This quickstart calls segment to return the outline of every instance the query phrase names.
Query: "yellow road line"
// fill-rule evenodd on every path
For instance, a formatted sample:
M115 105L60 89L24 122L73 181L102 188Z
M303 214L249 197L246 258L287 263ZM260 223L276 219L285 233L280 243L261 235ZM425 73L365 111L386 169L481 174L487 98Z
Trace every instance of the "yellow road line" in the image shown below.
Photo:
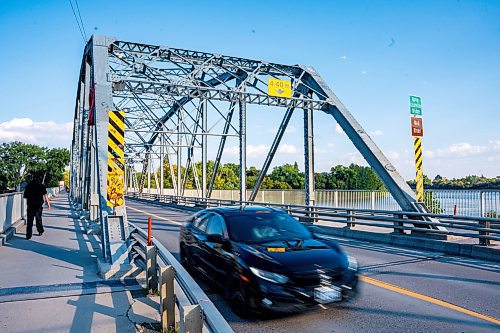
M149 216L150 216L163 220L170 222L175 224L182 225L183 223L166 218L161 216L144 211L139 209L128 206L127 205L127 209L131 209L135 211L143 213Z
M365 276L360 276L360 280L367 283L389 290L402 294L434 304L443 307L462 313L493 323L500 326L500 320L477 312L466 309L438 299L405 289L373 278Z

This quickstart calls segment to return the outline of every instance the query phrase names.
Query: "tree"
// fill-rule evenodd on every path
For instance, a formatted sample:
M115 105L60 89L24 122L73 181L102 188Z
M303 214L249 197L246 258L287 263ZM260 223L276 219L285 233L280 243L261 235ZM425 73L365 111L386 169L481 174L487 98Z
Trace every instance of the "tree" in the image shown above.
M269 176L270 179L274 181L287 183L293 189L299 189L304 188L304 175L299 169L296 161L294 165L288 164L283 164L285 165L275 167Z
M329 174L325 172L321 172L323 173L315 173L314 177L315 179L315 188L319 190L325 189L329 189Z
M4 143L0 146L0 161L3 161L0 165L0 173L5 181L5 188L15 188L19 189L20 183L30 178L31 175L41 170L43 170L45 161L45 149L35 145L14 141L16 142Z
M58 186L59 181L64 180L64 171L65 167L69 164L70 159L70 155L68 149L62 148L55 148L46 151L46 162L43 168L44 176L44 184L49 187L54 187Z
M330 173L330 183L333 189L351 189L356 187L352 185L355 183L354 177L355 179L356 171L353 169L342 165L338 165L331 168Z
M4 143L0 145L0 175L0 185L2 190L15 187L19 189L22 182L28 181L36 174L40 174L43 176L44 184L49 187L57 186L59 181L63 179L64 168L68 165L70 158L69 151L64 148L58 148L50 149L31 144L27 144L15 141L17 142Z

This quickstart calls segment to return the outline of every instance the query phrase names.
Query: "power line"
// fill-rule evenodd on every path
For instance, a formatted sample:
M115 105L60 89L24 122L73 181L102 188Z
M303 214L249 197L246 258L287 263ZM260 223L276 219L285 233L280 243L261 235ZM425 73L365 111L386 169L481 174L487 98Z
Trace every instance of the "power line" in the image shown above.
M68 0L69 2L74 16L79 30L83 40L84 44L86 43L86 39L79 22L77 17L72 3L71 0Z
M83 31L85 39L86 41L87 39L87 37L84 25L80 12L78 2L78 0L75 0L75 2L78 14L80 21Z

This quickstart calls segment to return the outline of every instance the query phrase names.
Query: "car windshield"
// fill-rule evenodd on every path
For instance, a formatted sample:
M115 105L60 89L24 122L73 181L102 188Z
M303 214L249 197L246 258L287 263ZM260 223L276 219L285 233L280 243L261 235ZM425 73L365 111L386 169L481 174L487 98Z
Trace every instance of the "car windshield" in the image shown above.
M311 233L300 223L290 216L284 213L268 212L265 211L261 212L248 212L239 214L231 215L226 218L229 235L232 240L242 242L260 243L279 240L302 239L308 239L312 238Z

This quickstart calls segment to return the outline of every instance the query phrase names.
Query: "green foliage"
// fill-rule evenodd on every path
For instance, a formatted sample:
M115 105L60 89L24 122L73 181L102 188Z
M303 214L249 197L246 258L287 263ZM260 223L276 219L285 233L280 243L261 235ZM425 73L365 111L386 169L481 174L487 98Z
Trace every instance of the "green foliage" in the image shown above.
M369 167L352 164L349 167L338 165L332 168L330 172L315 173L315 185L316 189L347 189L370 190L384 190L385 188L383 184L373 170ZM262 182L261 189L304 189L304 173L300 171L297 162L293 164L285 164L274 168L272 172L264 177ZM239 189L239 165L232 163L221 164L215 178L214 189L231 190ZM252 189L253 188L261 170L251 165L246 172L246 189ZM170 170L170 166L167 161L164 164L164 188L173 188L172 184ZM191 167L186 178L186 188L191 189L196 188L195 178ZM209 181L215 165L214 161L207 161L207 181ZM201 167L201 162L196 162L195 166L199 179L200 185L202 176ZM154 175L151 176L151 185L154 189L156 186ZM177 165L172 165L176 177L177 175ZM160 179L160 170L158 167L157 174L157 179ZM140 181L142 175L138 172L138 180ZM182 167L183 178L186 168ZM147 180L145 180L145 186L147 186Z
M300 189L304 188L304 173L300 172L297 162L293 164L283 164L285 165L275 167L269 176L272 181L281 182L287 183L292 189Z
M4 191L9 188L18 188L21 183L30 180L35 174L39 174L43 176L45 185L49 187L57 186L59 181L63 179L64 168L68 165L70 157L68 149L62 148L58 148L50 149L31 144L27 144L15 141L17 142L4 143L0 145L0 175L0 190Z
M351 164L349 167L338 165L330 169L330 174L325 174L319 178L325 185L325 189L373 190L384 190L385 187L372 168L368 167Z
M54 187L58 186L58 182L64 179L64 171L65 167L69 164L70 158L70 154L68 150L64 148L56 148L52 149L46 150L45 164L45 168L43 170L45 176L45 180L44 182L47 187Z
M491 211L486 212L485 217L490 218L500 218L500 213L499 215L496 211L492 210L489 210Z
M425 192L424 195L424 203L428 208L430 212L436 214L440 214L444 212L445 211L441 206L441 205L440 201L434 198L434 192Z
M489 178L482 176L470 175L462 178L449 180L442 176L438 174L432 181L424 174L424 188L445 189L496 189L500 188L500 178ZM407 182L413 189L415 186L415 180L411 180Z

